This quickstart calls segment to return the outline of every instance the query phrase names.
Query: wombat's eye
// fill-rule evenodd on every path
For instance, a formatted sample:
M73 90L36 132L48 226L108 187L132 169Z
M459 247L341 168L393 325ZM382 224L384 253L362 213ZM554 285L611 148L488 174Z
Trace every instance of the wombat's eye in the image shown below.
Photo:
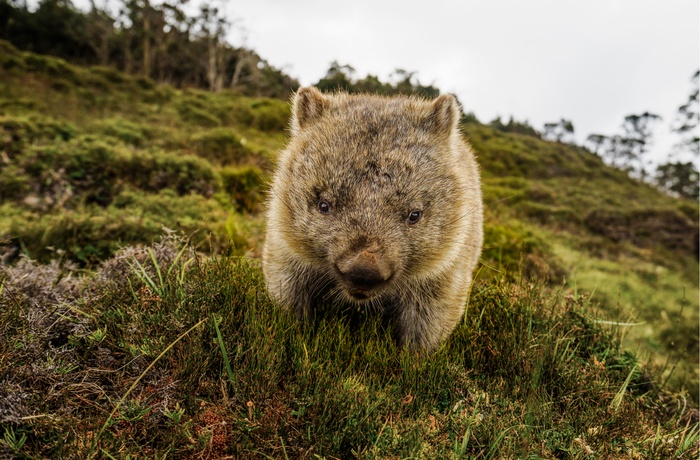
M321 200L318 204L318 209L322 214L326 214L330 213L331 209L331 208L330 204L326 201L325 200Z
M410 225L417 223L421 218L422 216L422 212L418 210L415 210L411 211L407 218L407 223Z

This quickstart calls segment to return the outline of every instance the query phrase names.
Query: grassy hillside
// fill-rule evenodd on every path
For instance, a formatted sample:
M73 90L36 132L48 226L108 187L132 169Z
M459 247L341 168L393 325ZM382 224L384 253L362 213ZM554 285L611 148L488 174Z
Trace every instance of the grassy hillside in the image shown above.
M466 318L443 348L427 358L396 350L382 326L354 311L317 318L313 327L303 327L267 300L256 261L263 232L260 210L267 177L284 142L289 109L287 102L169 88L103 68L80 68L55 58L23 53L0 41L0 323L6 328L0 341L0 453L13 452L21 458L61 457L148 458L298 458L513 457L575 458L606 457L690 458L698 455L698 315L698 204L671 198L608 167L587 150L473 124L463 126L482 164L487 221L485 249Z
M581 148L544 141L528 136L501 132L479 125L468 125L465 130L471 142L480 154L479 160L483 168L485 201L489 204L487 214L491 229L487 228L487 236L503 225L509 229L521 229L515 239L528 235L518 249L525 249L525 266L544 266L551 281L565 285L571 290L590 293L601 315L609 320L637 325L624 328L626 346L664 369L664 377L676 382L683 380L697 404L698 370L698 203L671 198L648 185L631 179L623 172L605 166L600 158ZM503 251L503 238L490 240L497 246L486 251L494 259L493 251ZM528 245L529 238L537 241Z

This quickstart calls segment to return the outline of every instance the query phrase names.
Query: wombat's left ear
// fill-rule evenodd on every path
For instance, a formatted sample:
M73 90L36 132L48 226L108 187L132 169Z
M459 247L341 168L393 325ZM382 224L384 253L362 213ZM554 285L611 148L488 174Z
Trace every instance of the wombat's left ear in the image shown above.
M460 108L454 96L450 94L442 94L432 102L431 113L429 117L430 129L437 134L449 135L456 127L460 117Z
M305 87L298 90L293 99L292 131L296 132L303 128L320 117L328 106L328 100L316 87Z

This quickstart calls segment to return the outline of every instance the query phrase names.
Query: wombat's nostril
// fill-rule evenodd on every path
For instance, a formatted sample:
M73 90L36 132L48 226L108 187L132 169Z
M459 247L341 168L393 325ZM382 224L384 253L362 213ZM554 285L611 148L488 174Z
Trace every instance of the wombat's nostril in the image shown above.
M388 280L392 275L391 271L385 266L375 252L365 251L345 257L338 261L336 267L345 280L357 287L367 289L372 288Z
M371 288L381 284L384 280L379 271L370 269L366 267L353 267L349 272L342 273L345 279L354 285L360 288Z

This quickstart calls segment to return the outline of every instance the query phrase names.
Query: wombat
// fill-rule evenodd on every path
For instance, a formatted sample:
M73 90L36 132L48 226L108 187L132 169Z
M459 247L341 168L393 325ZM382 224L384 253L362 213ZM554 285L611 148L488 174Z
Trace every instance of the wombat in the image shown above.
M397 344L417 350L429 350L449 335L463 314L483 240L482 202L478 167L470 147L463 139L458 128L460 110L453 95L441 95L433 101L412 97L384 97L373 95L323 94L312 86L300 89L294 96L289 145L280 154L268 201L266 238L263 250L263 269L267 288L273 299L305 319L321 305L363 305L376 307L393 323Z

